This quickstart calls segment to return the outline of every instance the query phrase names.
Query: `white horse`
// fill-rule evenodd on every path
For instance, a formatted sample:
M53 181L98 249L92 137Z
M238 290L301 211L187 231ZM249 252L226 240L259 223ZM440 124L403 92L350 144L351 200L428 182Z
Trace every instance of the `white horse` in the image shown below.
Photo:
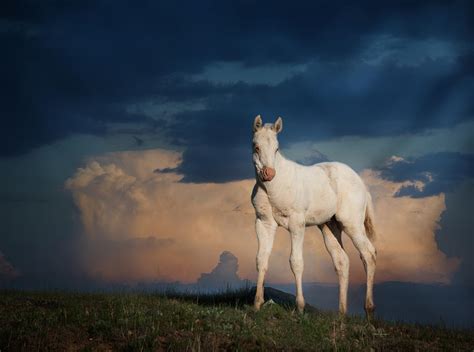
M263 283L277 227L281 226L288 230L291 236L291 246L290 265L296 281L296 304L301 313L305 304L302 290L303 256L303 241L306 226L317 225L321 230L327 250L332 258L339 281L339 310L342 315L346 314L349 271L349 259L343 248L341 237L342 231L349 236L360 254L367 276L367 283L365 307L368 319L374 310L373 295L373 283L376 264L376 251L370 240L375 238L375 231L373 223L374 215L371 197L363 182L356 172L346 165L338 162L321 162L308 167L298 164L283 157L279 150L277 135L282 129L282 119L278 118L274 124L263 124L260 115L255 118L253 126L253 159L256 175L256 182L252 194L252 201L256 214L256 230L258 241L257 266L258 275L257 288L254 304L257 311L264 301Z

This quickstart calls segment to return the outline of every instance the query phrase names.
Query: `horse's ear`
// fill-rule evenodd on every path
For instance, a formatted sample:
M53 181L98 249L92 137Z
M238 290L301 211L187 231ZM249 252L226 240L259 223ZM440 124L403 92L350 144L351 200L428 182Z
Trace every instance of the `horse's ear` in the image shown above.
M273 126L274 131L277 133L281 132L283 127L283 122L281 117L278 117L278 118L275 122Z
M263 122L260 115L259 115L255 117L253 125L253 131L256 132L262 128L263 124Z

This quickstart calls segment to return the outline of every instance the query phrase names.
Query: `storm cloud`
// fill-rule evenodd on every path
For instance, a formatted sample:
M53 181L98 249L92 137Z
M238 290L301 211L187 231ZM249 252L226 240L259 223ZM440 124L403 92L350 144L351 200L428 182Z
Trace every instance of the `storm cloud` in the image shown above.
M255 214L249 200L254 179L223 183L195 183L181 182L183 175L174 172L182 161L180 153L158 149L144 151L110 153L92 158L67 181L67 188L71 193L78 209L83 227L84 250L80 252L84 265L84 269L90 276L111 282L152 280L159 281L179 281L187 283L236 279L237 263L235 257L239 258L238 278L255 281L255 257L257 244L254 227ZM410 181L394 182L381 179L379 171L367 170L361 174L373 196L377 217L378 236L376 246L379 254L377 280L384 281L390 280L449 283L459 264L459 257L449 257L438 248L435 237L441 214L446 210L444 194L422 198L396 197L396 193ZM335 282L337 278L318 229L308 229L305 239L305 281ZM281 228L277 233L267 278L269 282L291 282L293 278L288 262L290 245L288 236ZM358 254L349 241L345 240L351 263L351 282L365 282L365 274ZM215 260L221 254L221 263L215 267ZM147 246L150 240L158 246ZM106 245L97 247L98 242ZM162 172L156 170L168 169Z
M465 180L474 178L474 154L449 153L445 153L427 154L417 158L392 158L382 169L381 176L393 181L402 182L404 181L419 182L421 186L415 184L411 184L401 188L397 194L399 196L404 196L421 197L453 191L458 186Z
M403 4L368 1L340 6L330 2L307 3L289 7L286 2L226 4L210 1L187 5L186 12L177 4L150 2L134 5L118 1L112 5L105 1L76 3L27 1L21 4L12 1L6 4L2 12L0 31L3 53L1 60L3 83L1 87L3 124L0 149L3 156L21 155L34 148L77 133L101 135L112 133L114 125L128 126L131 135L165 131L175 143L184 142L189 146L204 147L209 141L229 153L244 141L249 120L258 112L275 119L279 114L287 118L292 138L302 138L296 126L303 124L313 131L313 138L327 138L339 135L394 134L457 123L473 116L472 2ZM289 73L276 84L271 80L258 83L245 81L247 71L266 73L273 67L275 72L283 68ZM183 167L193 177L195 157L187 155ZM223 65L228 69L220 71L220 82L216 82L210 71ZM211 155L198 162L209 165L219 160ZM226 126L218 137L214 131L224 120ZM229 178L217 174L208 176L221 181ZM151 102L155 108L136 109ZM243 77L237 83L233 77ZM197 172L196 179L203 179Z
M206 289L224 289L233 287L234 288L242 286L245 282L238 275L238 258L229 251L225 251L220 254L218 264L208 273L202 273L200 277L198 278L196 283L198 287Z

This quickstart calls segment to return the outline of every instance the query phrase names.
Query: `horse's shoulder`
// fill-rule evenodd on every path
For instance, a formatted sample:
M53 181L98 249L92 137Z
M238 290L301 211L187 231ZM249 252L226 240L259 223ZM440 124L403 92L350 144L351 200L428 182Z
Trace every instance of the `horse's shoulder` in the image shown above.
M264 188L257 182L256 182L253 188L251 196L251 200L254 205L254 207L256 203L260 203L265 202L263 203L269 202L268 200L268 196Z
M256 212L257 217L261 219L272 219L272 207L269 200L268 196L265 190L262 186L256 183L253 189L251 199L254 208Z

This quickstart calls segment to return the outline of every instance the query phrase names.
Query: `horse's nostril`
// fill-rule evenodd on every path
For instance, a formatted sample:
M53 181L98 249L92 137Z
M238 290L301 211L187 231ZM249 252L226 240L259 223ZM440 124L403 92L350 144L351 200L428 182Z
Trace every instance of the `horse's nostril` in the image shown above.
M270 181L274 178L275 174L276 174L275 169L268 167L264 167L262 170L262 176L264 181Z

